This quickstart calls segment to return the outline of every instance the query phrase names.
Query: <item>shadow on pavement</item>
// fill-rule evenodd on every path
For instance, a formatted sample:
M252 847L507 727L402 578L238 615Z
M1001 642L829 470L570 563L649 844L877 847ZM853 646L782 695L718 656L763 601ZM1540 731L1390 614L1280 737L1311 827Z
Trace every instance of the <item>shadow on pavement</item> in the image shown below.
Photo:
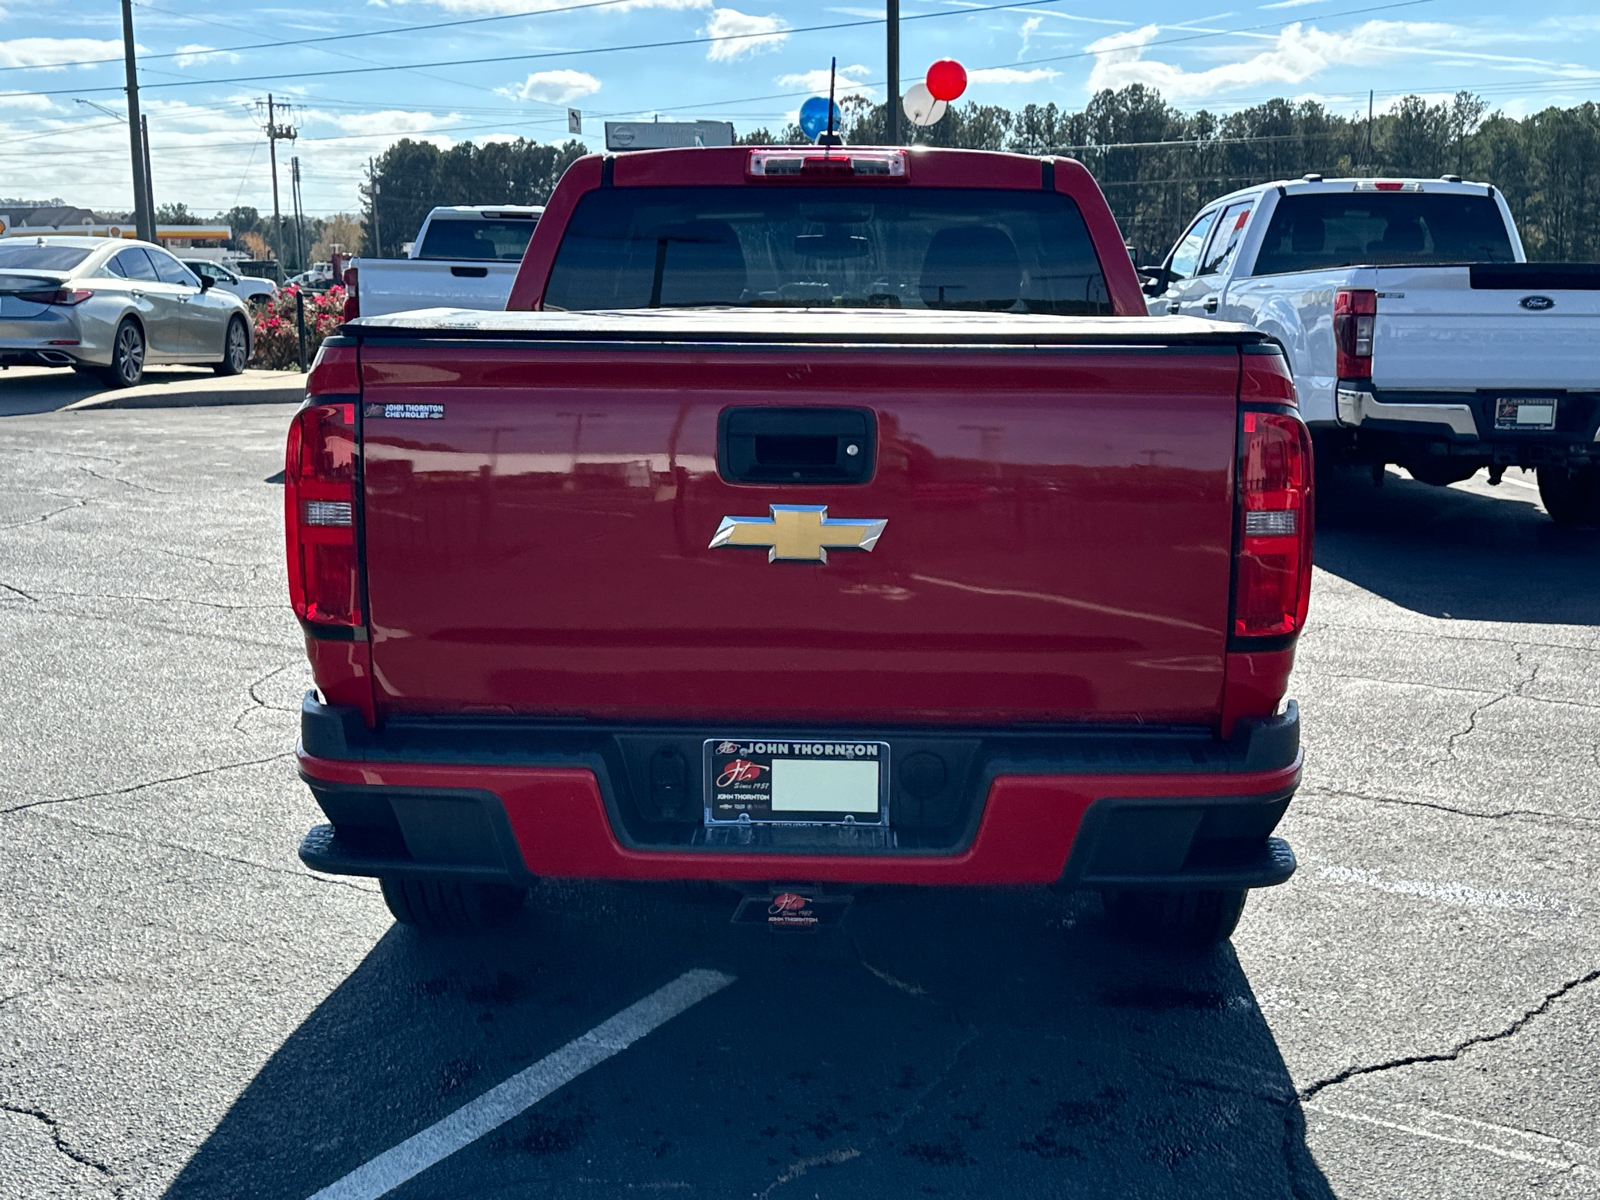
M1390 474L1380 489L1360 476L1340 474L1319 500L1315 555L1318 566L1392 602L1428 616L1470 620L1587 625L1600 625L1600 529L1558 527L1543 513L1535 491L1508 476L1492 494L1480 476L1467 485L1436 487Z
M545 884L509 932L450 944L395 928L270 1058L166 1193L168 1199L249 1195L267 1200L308 1197L693 966L735 974L737 982L392 1193L393 1197L612 1196L640 1190L735 1196L889 1197L910 1195L1333 1199L1304 1142L1301 1112L1278 1048L1230 948L1179 961L1114 946L1103 933L1098 900L1041 893L887 891L860 901L845 931L780 935L728 925L731 903L696 902L667 887Z

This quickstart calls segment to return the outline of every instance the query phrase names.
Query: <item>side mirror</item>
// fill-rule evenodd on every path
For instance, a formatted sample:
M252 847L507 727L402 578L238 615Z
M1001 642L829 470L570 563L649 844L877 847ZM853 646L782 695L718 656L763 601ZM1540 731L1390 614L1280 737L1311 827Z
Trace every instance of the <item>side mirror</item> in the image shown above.
M202 274L198 276L200 289L203 293L213 287L216 281L208 275Z
M1137 273L1146 278L1140 289L1148 296L1154 297L1163 293L1171 281L1171 275L1168 269L1164 266L1148 266L1137 268Z

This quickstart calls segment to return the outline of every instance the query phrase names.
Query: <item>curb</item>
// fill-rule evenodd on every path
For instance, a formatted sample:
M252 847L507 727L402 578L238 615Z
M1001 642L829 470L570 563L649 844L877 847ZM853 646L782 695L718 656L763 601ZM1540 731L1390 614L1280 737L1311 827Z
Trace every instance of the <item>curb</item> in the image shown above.
M284 372L281 379L246 381L243 386L230 386L222 381L197 380L158 385L143 385L130 389L101 392L65 406L57 411L80 411L97 409L177 408L279 403L298 404L304 399L306 376L298 372Z

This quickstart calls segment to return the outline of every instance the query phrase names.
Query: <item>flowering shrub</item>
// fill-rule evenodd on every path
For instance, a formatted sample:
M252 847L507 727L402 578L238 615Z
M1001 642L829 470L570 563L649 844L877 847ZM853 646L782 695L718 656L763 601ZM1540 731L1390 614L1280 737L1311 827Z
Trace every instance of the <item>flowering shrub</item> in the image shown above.
M306 338L306 359L308 366L325 338L336 332L343 323L344 287L336 286L321 294L290 285L275 292L267 302L256 309L254 321L254 352L249 366L266 369L298 369L298 330L296 308L296 295L303 297Z

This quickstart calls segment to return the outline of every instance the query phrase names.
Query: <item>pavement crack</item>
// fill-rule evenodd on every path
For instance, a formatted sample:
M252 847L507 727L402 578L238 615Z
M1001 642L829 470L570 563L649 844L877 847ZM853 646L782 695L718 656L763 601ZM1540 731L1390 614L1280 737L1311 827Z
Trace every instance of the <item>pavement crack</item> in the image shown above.
M1456 758L1456 745L1459 740L1476 732L1478 717L1491 708L1509 698L1513 693L1503 692L1485 703L1474 707L1469 714L1466 728L1450 735L1446 744L1447 755L1451 758Z
M163 777L117 788L69 796L44 798L0 809L0 816L39 807L59 805L93 799L125 795L159 785L179 782L240 768L267 763L294 756L294 751L284 751L267 757L218 765L170 777Z
M79 469L89 475L103 481L116 483L135 489L163 495L170 495L175 494L168 490L155 488L120 477L103 474L87 466L80 465ZM112 466L121 466L122 462L114 462Z
M232 724L233 731L244 733L240 723L252 713L261 710L289 713L299 712L299 706L291 707L270 704L257 693L256 689L284 671L304 663L305 659L301 657L282 664L247 684L246 691L252 704L237 715Z
M39 602L39 598L24 590L8 584L0 583L0 589L13 593L35 603Z
M94 600L127 601L168 605L177 604L206 607L228 612L256 610L263 611L282 611L288 607L283 604L230 604L187 597L161 597L132 594L100 593L85 593L51 589L41 591L39 596Z
M1300 1102L1308 1101L1324 1090L1355 1078L1421 1064L1457 1061L1468 1049L1513 1037L1546 1012L1556 1002L1574 990L1600 979L1600 968L1568 981L1547 994L1538 1005L1529 1009L1503 1029L1469 1038L1445 1052L1401 1057L1370 1065L1353 1067L1312 1083L1298 1092Z
M1571 824L1589 825L1600 824L1600 818L1522 808L1483 812L1457 807L1440 802L1401 798L1312 785L1300 787L1297 796L1316 795L1327 797L1356 799L1379 804L1431 809L1478 820L1499 820L1515 817L1531 818ZM1600 744L1596 745L1596 765L1600 767Z
M761 1200L765 1200L772 1191L803 1176L811 1167L838 1165L860 1157L862 1152L854 1147L845 1149L830 1151L823 1154L802 1158L793 1163L779 1176L760 1193L755 1193Z
M62 1133L60 1122L41 1110L0 1101L0 1110L36 1119L45 1125L50 1132L56 1151L72 1161L92 1169L102 1175L109 1183L113 1195L120 1198L123 1194L123 1189L116 1181L116 1173L99 1161L72 1148L66 1141Z
M6 522L0 525L0 529L16 528L36 523L45 523L55 516L61 513L85 507L90 503L87 499L75 498L74 502L38 515L17 521Z

